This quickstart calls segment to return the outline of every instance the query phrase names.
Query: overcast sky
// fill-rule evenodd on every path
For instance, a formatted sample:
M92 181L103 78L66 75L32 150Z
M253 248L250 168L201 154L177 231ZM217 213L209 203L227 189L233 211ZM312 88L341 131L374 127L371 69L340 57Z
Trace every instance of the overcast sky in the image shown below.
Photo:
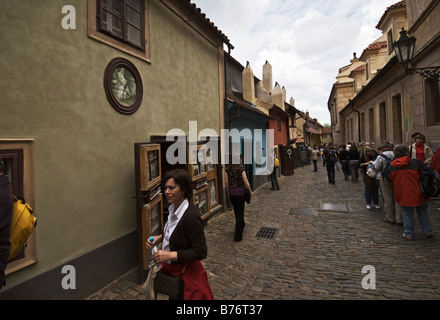
M365 48L383 34L375 28L387 7L398 2L398 0L230 0L191 0L227 37L234 47L231 55L244 66L248 60L255 76L262 80L262 67L267 59L272 66L273 74L273 86L277 82L287 90L287 103L292 96L295 100L295 107L302 111L309 111L311 118L317 118L322 125L331 123L327 106L327 102L340 67L349 65L355 51L359 57Z

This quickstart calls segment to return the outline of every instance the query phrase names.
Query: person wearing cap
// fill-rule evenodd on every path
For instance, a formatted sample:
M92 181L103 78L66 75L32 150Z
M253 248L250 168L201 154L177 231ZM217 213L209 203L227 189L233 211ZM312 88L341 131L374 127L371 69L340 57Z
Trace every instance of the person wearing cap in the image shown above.
M428 165L429 165L432 157L432 150L426 143L426 139L424 135L420 133L416 132L412 136L415 140L415 142L411 145L410 150L410 158L416 159L420 160L423 164Z

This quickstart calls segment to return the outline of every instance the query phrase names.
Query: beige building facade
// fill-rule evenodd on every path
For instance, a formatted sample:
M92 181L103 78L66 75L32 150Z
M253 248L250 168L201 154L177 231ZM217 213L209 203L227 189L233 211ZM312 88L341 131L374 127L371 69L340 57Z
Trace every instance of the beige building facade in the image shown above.
M349 78L353 81L347 81L343 84L337 82L333 87L328 104L332 120L332 134L337 143L348 141L352 141L357 143L369 141L378 146L382 140L388 140L396 144L409 144L413 142L412 134L416 132L422 132L434 149L440 141L439 128L438 78L427 79L422 77L417 73L407 74L402 65L398 62L393 49L393 43L399 39L402 27L417 38L413 68L439 65L439 51L438 47L440 26L437 22L439 18L439 1L408 1L399 1L387 9L377 24L378 29L382 31L382 36L364 50L358 61L361 65L355 65L355 61L351 61Z

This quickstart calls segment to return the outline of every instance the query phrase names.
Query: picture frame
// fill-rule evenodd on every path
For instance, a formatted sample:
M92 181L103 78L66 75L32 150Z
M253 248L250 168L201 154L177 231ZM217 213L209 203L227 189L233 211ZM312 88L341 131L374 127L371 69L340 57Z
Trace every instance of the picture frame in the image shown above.
M143 86L140 74L134 64L124 58L116 57L107 64L104 74L104 86L107 98L112 107L118 112L125 115L130 115L136 112L139 108L142 102L143 94Z
M141 214L141 226L142 244L145 244L149 237L158 235L162 233L163 225L163 199L162 194L158 194L155 199L151 202L143 206ZM142 245L142 264L143 270L148 270L148 251L145 245Z
M140 173L140 187L142 191L146 191L161 183L161 159L160 144L140 144L139 147L139 159L140 163L139 167Z
M208 186L207 186L202 187L202 188L194 190L193 198L193 202L196 207L197 208L198 208L202 218L210 214L209 213L210 208L209 201L210 203L209 197Z
M218 193L217 180L216 176L215 178L208 180L209 197L210 199L209 203L211 208L219 204Z
M189 170L188 170L192 178L192 182L206 177L207 175L207 164L204 163L207 155L200 151L203 147L202 145L198 145L196 149L192 149L188 148L188 156ZM203 159L200 158L202 157Z

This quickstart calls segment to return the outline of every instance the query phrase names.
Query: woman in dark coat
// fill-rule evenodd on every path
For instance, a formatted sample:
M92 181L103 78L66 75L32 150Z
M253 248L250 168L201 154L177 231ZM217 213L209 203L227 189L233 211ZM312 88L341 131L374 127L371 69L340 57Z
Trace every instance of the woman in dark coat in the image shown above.
M200 260L205 259L207 255L207 248L203 222L200 214L198 210L192 203L192 197L193 191L191 178L187 171L180 169L165 173L163 190L169 205L170 203L168 220L164 227L162 235L154 236L153 242L147 241L146 246L148 250L162 241L162 249L153 254L153 261L157 264L161 264L160 272L179 277L183 269L184 271L182 278L184 283L183 300L214 300L212 291L208 281L206 272Z

